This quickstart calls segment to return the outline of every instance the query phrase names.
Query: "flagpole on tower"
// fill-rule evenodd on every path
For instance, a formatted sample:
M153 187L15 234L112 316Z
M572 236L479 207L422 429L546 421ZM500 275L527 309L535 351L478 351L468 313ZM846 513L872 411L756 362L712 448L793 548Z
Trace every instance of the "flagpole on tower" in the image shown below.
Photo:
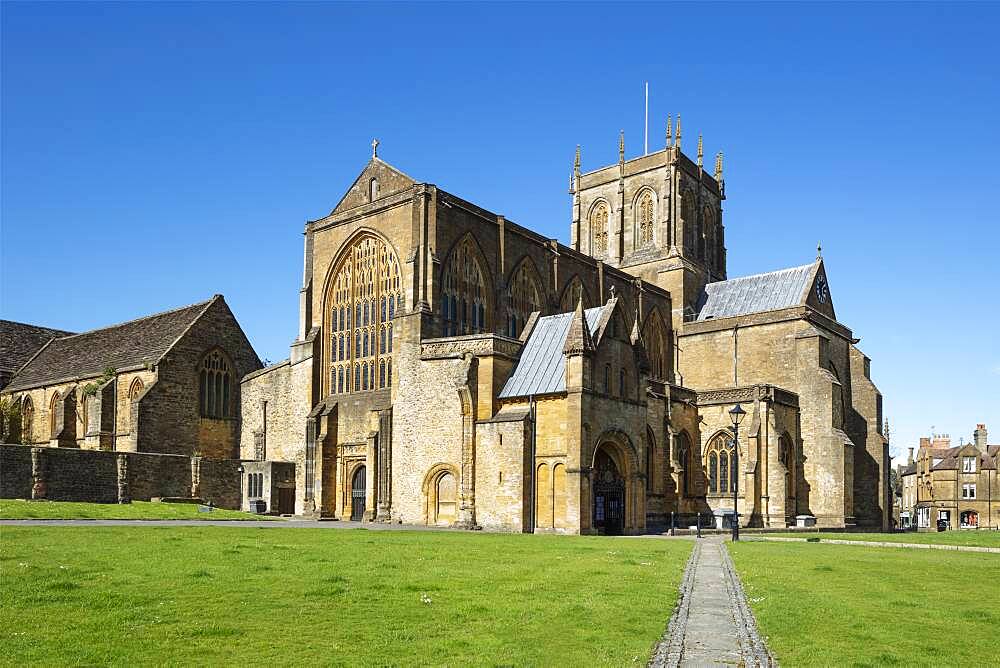
M645 108L644 131L644 155L648 153L648 80L645 84Z

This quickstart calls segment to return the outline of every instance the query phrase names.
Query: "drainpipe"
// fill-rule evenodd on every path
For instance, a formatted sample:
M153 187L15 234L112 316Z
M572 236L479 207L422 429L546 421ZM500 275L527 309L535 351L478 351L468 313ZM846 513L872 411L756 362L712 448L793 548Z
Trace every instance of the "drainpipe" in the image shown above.
M531 505L529 511L529 522L530 532L534 533L536 522L536 498L537 494L536 475L536 466L535 462L536 456L536 404L533 395L529 395L529 412L531 425L530 448L531 484Z

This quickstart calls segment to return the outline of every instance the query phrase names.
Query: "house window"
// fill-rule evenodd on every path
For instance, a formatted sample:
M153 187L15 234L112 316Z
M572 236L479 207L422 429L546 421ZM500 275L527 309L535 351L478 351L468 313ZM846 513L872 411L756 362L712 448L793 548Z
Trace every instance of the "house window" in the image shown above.
M230 363L222 352L216 349L205 356L200 364L199 373L199 397L200 413L202 417L215 418L229 418L233 415L230 398L233 375ZM131 390L136 390L137 394L129 397L132 401L141 391L141 381L139 385L133 384Z
M962 469L963 473L976 473L976 457L972 456L966 456L962 458Z
M445 336L481 333L489 330L488 293L486 286L484 263L474 242L470 236L466 236L453 251L444 272L441 306L441 312Z
M403 306L403 301L399 262L391 248L377 237L366 235L354 242L345 252L331 285L328 297L329 348L327 373L330 393L348 393L389 386L388 376L384 384L376 385L374 369L391 356L393 348L393 318Z
M964 528L979 528L978 515L976 511L969 510L961 513L960 517L961 527Z
M976 499L976 484L963 484L962 489L962 499Z

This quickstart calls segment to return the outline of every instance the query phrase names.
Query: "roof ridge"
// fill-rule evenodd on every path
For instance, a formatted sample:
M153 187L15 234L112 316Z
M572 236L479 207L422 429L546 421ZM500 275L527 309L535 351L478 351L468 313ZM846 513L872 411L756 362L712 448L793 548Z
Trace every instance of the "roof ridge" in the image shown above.
M217 293L207 300L193 303L187 305L166 310L145 316L90 330L73 334L69 336L53 338L63 340L117 328L142 321L197 307L206 307L217 298L222 297L222 295Z
M72 335L76 333L55 327L51 327L44 325L39 325L5 318L0 320L0 322L5 322L17 325L35 328L44 330L62 332L68 333Z
M721 284L739 280L748 279L777 274L784 272L791 272L813 267L820 262L817 260L810 263L786 268L730 278L724 280L706 284L706 288L709 286L716 286Z

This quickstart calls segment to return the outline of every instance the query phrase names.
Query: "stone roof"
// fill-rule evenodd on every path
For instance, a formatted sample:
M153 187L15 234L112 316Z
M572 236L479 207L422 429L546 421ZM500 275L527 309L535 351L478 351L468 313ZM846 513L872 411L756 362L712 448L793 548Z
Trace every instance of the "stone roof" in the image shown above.
M0 373L6 373L12 375L16 372L51 339L71 335L71 332L6 320L0 320Z
M961 451L968 447L972 444L966 444L959 446L954 446L946 450L940 451L936 451L940 454L932 454L933 457L940 457L941 461L934 465L931 470L951 470L960 468ZM977 466L977 471L981 469L995 469L997 466L996 460L999 453L1000 455L1000 446L988 446L986 452L978 452L979 456L979 460Z
M565 391L565 359L563 351L575 312L567 312L539 318L531 331L522 351L518 364L500 392L499 399L554 393ZM614 309L614 301L607 304L584 311L588 333L596 330L605 311Z
M905 466L900 469L900 475L902 476L915 474L917 470L917 463L913 463Z
M160 313L104 328L52 340L26 365L17 373L5 391L15 391L79 379L100 376L108 366L119 371L156 363L211 304L222 297L216 294L211 300Z
M804 305L812 282L820 264L819 259L811 264L707 284L698 311L697 321L731 317Z

